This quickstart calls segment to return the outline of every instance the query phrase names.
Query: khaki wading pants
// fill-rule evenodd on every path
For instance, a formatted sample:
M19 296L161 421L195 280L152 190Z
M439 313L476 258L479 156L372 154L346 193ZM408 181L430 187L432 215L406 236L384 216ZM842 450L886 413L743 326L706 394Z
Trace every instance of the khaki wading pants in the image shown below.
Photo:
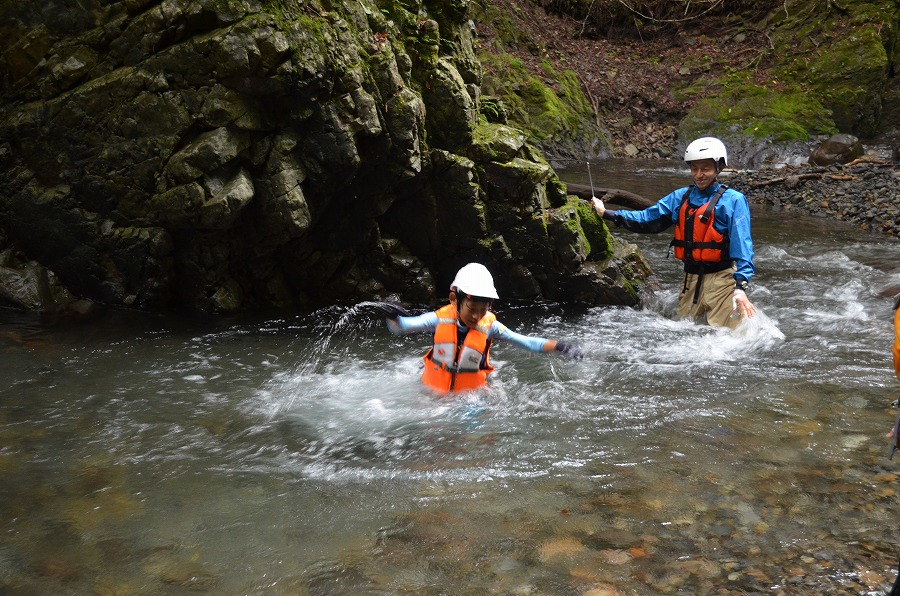
M679 300L677 314L678 318L689 318L698 323L702 323L704 315L708 324L717 327L728 327L733 329L741 322L741 317L731 317L733 310L733 295L736 284L733 275L737 268L733 266L722 271L700 275L696 274L685 273ZM700 285L700 290L695 304L694 300L698 281Z

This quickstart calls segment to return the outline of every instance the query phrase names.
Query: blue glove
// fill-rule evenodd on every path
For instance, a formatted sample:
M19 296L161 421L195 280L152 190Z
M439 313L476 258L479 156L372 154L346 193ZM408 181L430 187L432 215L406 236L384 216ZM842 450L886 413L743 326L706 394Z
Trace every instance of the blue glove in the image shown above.
M583 360L585 353L579 346L558 341L556 344L555 350L561 352L565 356L577 360Z

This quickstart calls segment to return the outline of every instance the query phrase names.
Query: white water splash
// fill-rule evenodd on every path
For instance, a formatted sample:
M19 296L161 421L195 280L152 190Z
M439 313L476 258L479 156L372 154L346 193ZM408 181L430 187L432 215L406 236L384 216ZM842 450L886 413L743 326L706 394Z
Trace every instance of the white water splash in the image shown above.
M779 328L776 322L771 319L758 308L756 314L752 317L745 317L733 332L736 337L740 338L745 342L749 342L753 345L752 349L768 349L772 347L777 343L785 339L785 335Z

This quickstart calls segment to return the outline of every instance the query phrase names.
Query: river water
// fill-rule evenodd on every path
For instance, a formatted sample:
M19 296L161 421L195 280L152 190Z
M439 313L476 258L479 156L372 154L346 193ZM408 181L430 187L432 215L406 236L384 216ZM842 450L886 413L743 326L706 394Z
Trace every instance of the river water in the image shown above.
M900 282L900 243L825 219L753 209L757 273L750 296L762 313L733 333L673 320L680 273L677 260L664 258L669 236L618 235L638 244L654 267L659 290L643 309L496 305L499 319L519 332L578 342L589 354L581 363L496 344L494 382L487 392L439 400L422 390L418 377L427 336L392 337L370 305L338 306L303 316L189 320L113 311L83 319L52 319L0 311L0 594L592 594L879 594L893 583L900 546L895 495L900 457L888 461L886 432L893 422L898 386L890 363L891 301L881 293ZM679 164L628 161L559 170L567 181L624 189L655 198L686 182Z

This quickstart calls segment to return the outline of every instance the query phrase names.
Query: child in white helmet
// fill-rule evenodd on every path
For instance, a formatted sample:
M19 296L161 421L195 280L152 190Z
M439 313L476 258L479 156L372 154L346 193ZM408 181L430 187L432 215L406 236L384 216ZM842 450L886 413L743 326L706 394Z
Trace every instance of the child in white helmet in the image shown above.
M675 237L670 246L684 265L684 278L677 312L678 316L699 321L704 318L712 326L735 328L744 317L751 317L757 312L747 295L750 279L754 272L749 203L743 194L720 183L716 177L727 165L727 150L718 138L704 137L691 142L685 150L684 161L689 164L693 185L676 190L646 209L639 211L608 210L600 199L592 197L592 205L599 216L631 231L642 233L658 233L675 224Z
M489 361L491 343L496 339L505 340L532 352L560 352L564 355L579 360L583 358L584 353L577 345L515 333L498 321L490 308L492 301L499 298L491 275L482 264L470 263L460 269L450 287L449 304L436 311L417 316L401 316L404 311L387 305L387 326L393 334L405 334L426 331L434 332L433 346L424 357L423 383L441 393L479 388L486 384L488 374L494 370Z

